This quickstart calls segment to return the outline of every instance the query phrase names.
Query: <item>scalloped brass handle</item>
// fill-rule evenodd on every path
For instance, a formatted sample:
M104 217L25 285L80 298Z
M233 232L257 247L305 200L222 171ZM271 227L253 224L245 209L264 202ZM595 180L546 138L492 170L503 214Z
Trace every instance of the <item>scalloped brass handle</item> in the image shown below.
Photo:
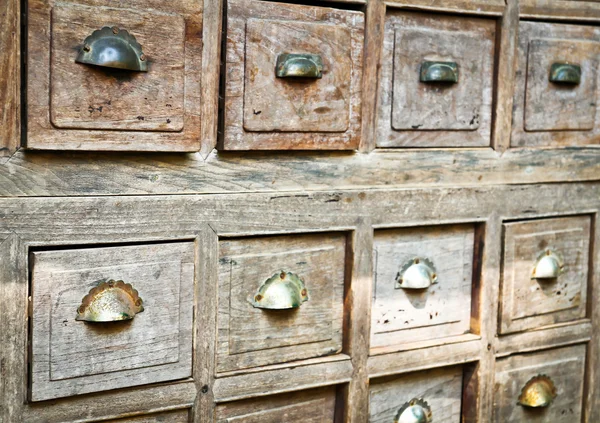
M430 407L427 402L422 399L414 398L413 399L404 404L399 410L394 419L394 423L432 423L432 412Z
M128 320L134 319L135 315L144 311L143 302L138 293L131 285L122 281L109 280L101 283L97 286L91 289L88 294L84 297L81 304L77 310L76 320L91 322L110 322Z
M554 63L551 65L549 77L550 82L562 84L573 85L578 85L581 80L581 66L576 64L562 63Z
M126 30L119 29L118 27L105 27L95 31L85 39L83 44L75 61L79 63L97 66L143 72L147 72L147 60L142 50L142 46L138 43L135 37Z
M561 255L557 252L550 249L547 249L538 256L532 272L531 279L555 279L564 271L564 263Z
M427 83L435 82L458 83L458 66L456 62L429 61L425 61L421 63L420 72L420 81Z
M433 262L426 258L416 257L403 265L396 280L395 287L397 289L412 289L419 290L428 288L433 284L437 283L437 274Z
M252 305L257 308L278 310L298 308L305 302L309 300L308 292L302 279L296 274L282 270L266 280L259 288L254 296Z
M521 393L518 399L518 404L525 407L532 408L541 408L548 407L557 396L556 388L552 380L548 376L540 374L529 380L522 389Z
M322 78L323 62L320 55L312 54L297 54L283 53L285 54L278 54L276 66L276 76L279 78L297 78L318 79Z

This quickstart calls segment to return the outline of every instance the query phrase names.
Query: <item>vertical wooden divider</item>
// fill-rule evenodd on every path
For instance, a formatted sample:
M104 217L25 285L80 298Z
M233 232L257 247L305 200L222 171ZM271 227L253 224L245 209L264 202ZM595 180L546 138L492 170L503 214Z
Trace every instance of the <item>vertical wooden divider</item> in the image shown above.
M20 53L21 43L20 37L21 33L20 20L21 13L19 0L0 0L0 120L0 164L3 157L10 157L18 148L20 144L20 130L21 120L20 116L21 80L21 57Z
M369 387L369 380L367 368L367 361L369 353L370 335L370 320L372 299L373 249L373 229L369 218L362 218L358 223L351 237L349 248L351 280L345 298L345 308L347 312L345 323L345 335L344 350L351 358L353 369L352 379L346 389L346 400L344 406L344 423L366 423L368 419Z
M593 219L591 248L590 249L590 273L588 299L588 316L590 316L592 325L592 338L588 345L586 369L586 376L584 396L583 422L596 422L600 421L600 395L598 391L600 384L600 284L600 256L598 250L600 243L600 225L598 225L598 213L596 213Z

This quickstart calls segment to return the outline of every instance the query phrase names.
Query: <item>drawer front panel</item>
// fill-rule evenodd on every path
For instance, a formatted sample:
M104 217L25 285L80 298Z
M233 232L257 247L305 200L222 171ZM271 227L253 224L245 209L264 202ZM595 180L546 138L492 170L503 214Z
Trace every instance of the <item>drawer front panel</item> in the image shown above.
M461 418L463 376L463 367L449 367L397 376L380 381L371 381L370 388L369 423L385 423L394 422L396 418L403 414L402 410L411 400L416 399L423 401L422 406L431 413L431 421L449 423L459 423Z
M191 354L193 291L193 243L172 243L141 246L96 248L73 250L32 252L33 268L32 373L31 399L35 401L186 377L191 375ZM93 322L76 320L82 314L83 298L94 298L85 309L108 309L98 296L86 297L89 292L108 280L123 280L137 290L143 302L143 309L130 320ZM121 301L114 310L121 313L126 302ZM112 320L119 319L113 315Z
M124 419L110 420L110 422L115 423L189 423L190 419L189 412L188 410L176 410L178 411L173 411L143 416L127 418Z
M569 146L591 144L596 144L600 129L597 123L598 107L598 73L600 46L600 29L592 26L586 26L544 23L540 22L520 22L516 69L511 147L559 146Z
M345 235L329 235L289 236L227 240L220 241L219 287L220 291L219 314L218 371L227 371L336 353L340 351L342 343L343 300L345 281ZM281 309L268 309L271 294L268 287L272 282L287 290L284 294L292 297L305 289L304 299L293 308ZM298 277L305 285L298 290L287 284L289 278ZM265 297L258 302L259 295Z
M363 13L317 7L265 2L236 0L228 2L225 86L224 131L219 143L220 148L226 150L353 149L358 147L360 133L362 66L364 19Z
M413 228L394 230L383 230L376 233L374 247L375 286L372 313L371 348L407 343L462 334L470 330L474 240L474 228L471 224L448 227ZM407 267L413 263L413 269L415 259L429 262L432 271L430 275L433 282L430 286L420 289L401 288L399 281L409 271Z
M586 351L585 345L579 345L570 347L529 354L517 355L504 359L498 360L496 367L496 377L494 397L494 422L499 423L519 422L556 423L581 422L584 374ZM545 381L548 377L555 391L556 396L549 405L533 408L518 404L523 390L533 378L541 375Z
M591 220L589 216L535 220L523 222L513 222L505 224L505 243L501 308L502 312L501 333L509 333L585 317L586 307ZM551 265L555 259L559 266L555 277L536 277L535 270L543 259Z
M383 147L484 146L490 144L493 67L495 27L494 22L481 19L448 17L405 12L398 12L389 14L386 24L379 93L380 99L377 145Z
M114 7L113 2L89 0L79 0L77 4L38 0L28 2L27 131L26 147L31 149L62 150L133 151L197 151L200 147L202 32L202 7L199 3L177 0L166 3L153 0L135 0L120 8Z
M244 401L220 405L216 409L216 423L223 423L334 423L336 396L335 388L330 387L310 391L280 395L263 399Z
M54 126L61 128L148 131L179 131L183 129L184 95L184 51L185 23L182 16L104 8L92 11L89 7L55 6L52 12L51 84L51 119ZM105 26L119 26L119 32L128 30L143 47L143 54L152 59L147 72L132 72L78 63L74 61L75 52L87 36ZM116 54L113 50L100 53L107 55Z

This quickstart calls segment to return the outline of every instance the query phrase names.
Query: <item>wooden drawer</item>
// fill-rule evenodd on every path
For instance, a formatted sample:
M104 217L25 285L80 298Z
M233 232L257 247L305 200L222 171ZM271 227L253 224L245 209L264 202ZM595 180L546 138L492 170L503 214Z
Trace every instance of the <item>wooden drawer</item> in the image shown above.
M558 423L580 422L582 417L582 405L586 351L585 345L579 345L529 354L517 355L498 360L496 366L496 378L494 392L494 422L501 423L515 422ZM523 395L523 392L537 391L544 393L538 396L538 403L532 401L533 396ZM548 405L544 405L543 398L552 398L551 392L554 388L557 397ZM530 406L521 405L522 401ZM531 407L537 403L538 407Z
M190 421L189 410L178 410L176 411L172 411L161 413L121 419L114 420L110 420L109 422L116 423L189 423Z
M514 104L513 127L511 145L516 147L527 146L553 146L597 143L597 138L599 131L596 121L597 109L598 55L600 51L600 30L594 27L533 22L521 22L519 28L518 66L516 75Z
M30 1L28 119L27 147L37 149L179 151L195 151L199 149L199 132L201 40L202 13L199 6L182 0L170 2L168 8L151 0L133 1L126 9L111 7L113 2L81 1L82 4L59 3L49 0Z
M461 423L461 418L463 383L463 367L447 367L386 378L382 380L371 381L370 388L369 423L383 423L396 422L402 414L411 412L410 407L414 409L422 408L425 414L431 416L428 421L450 423Z
M495 31L495 22L491 20L402 12L391 12L386 20L379 92L379 109L377 147L440 147L485 146L490 145Z
M223 372L338 353L341 349L344 304L346 235L336 234L319 234L233 239L220 241L218 338L217 349L217 371Z
M505 223L504 257L501 296L501 318L500 333L509 333L582 318L586 316L586 306L589 259L591 220L589 216L570 217Z
M31 252L32 268L31 368L31 400L36 401L183 378L191 376L192 356L192 334L194 291L194 244L189 242L132 246L46 251ZM124 281L136 290L142 301L143 312L139 312L137 297L126 284L113 281ZM95 319L95 322L78 320L82 318ZM128 315L132 320L124 320Z
M360 135L360 101L362 74L362 58L364 17L362 13L325 8L256 1L228 1L225 85L224 133L219 146L225 150L356 149ZM298 54L313 55L302 58Z
M450 226L380 230L375 233L374 250L374 288L371 318L371 348L397 345L467 333L471 327L471 301L473 289L473 262L475 230L473 225Z
M249 400L224 404L217 407L215 411L216 423L333 423L335 418L336 396L335 386L308 391L274 396L256 400Z

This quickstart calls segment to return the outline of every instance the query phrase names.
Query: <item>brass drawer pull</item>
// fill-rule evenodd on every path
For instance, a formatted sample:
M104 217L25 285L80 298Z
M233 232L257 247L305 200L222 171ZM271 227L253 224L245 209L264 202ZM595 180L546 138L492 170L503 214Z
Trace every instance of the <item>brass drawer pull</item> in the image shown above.
M414 398L401 407L395 417L394 423L432 423L432 412L430 406L422 399Z
M573 85L578 85L581 80L581 69L580 65L564 63L553 63L550 68L549 81L555 83Z
M531 279L556 279L564 270L564 264L563 259L560 254L550 249L547 249L539 255L533 269Z
M126 30L119 29L118 27L105 27L95 31L85 39L82 47L75 61L79 63L93 65L97 66L143 72L147 72L147 60L142 50L142 46L138 43L135 37Z
M306 78L317 79L322 78L323 63L320 55L312 54L295 54L283 53L285 54L278 54L276 66L276 76L279 78Z
M77 311L77 316L75 320L91 322L110 322L128 320L134 319L135 315L144 311L143 302L138 293L130 284L125 283L121 280L118 281L110 280L102 283L91 289L87 295L83 298L82 302Z
M298 308L305 302L309 300L308 293L304 283L299 276L290 272L282 271L275 274L264 282L259 288L254 297L252 304L256 308L277 310Z
M556 388L552 380L547 375L538 375L528 381L523 388L518 400L519 405L530 408L541 408L548 407L557 396Z
M426 83L435 82L458 83L458 66L456 62L425 61L421 63L420 74L420 81Z
M434 264L426 258L417 257L404 264L396 279L395 288L398 289L426 289L437 282L437 274Z

